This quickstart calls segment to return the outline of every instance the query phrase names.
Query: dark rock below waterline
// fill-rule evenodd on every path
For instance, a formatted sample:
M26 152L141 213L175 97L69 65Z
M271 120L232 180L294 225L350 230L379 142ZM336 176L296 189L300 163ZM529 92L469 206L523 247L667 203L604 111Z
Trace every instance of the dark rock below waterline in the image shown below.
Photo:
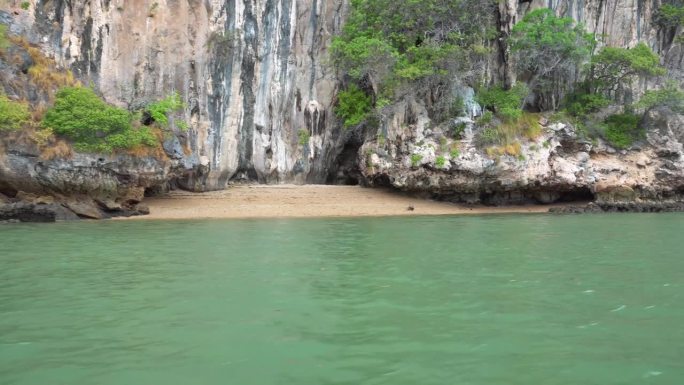
M16 203L11 203L0 206L0 222L55 222L57 219L57 212L56 205L40 205L29 203L20 202Z
M684 212L684 202L662 202L648 201L646 202L594 202L581 206L568 206L551 208L548 212L559 214L573 214L596 213L616 213L620 212L627 213L653 213L676 212Z
M24 222L44 223L60 221L65 221L85 219L105 219L115 217L126 217L147 215L151 212L148 207L141 204L133 205L125 205L117 207L103 208L91 201L86 200L78 201L70 201L62 204L58 203L52 203L46 204L27 201L11 201L0 202L0 223L5 222L15 223Z

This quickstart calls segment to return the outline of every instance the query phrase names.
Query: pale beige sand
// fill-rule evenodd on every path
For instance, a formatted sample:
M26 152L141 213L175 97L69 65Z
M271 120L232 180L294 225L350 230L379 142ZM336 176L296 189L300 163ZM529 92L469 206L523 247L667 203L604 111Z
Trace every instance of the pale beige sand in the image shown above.
M246 185L232 187L224 191L204 193L173 192L165 196L146 199L144 203L150 207L151 214L136 219L186 219L209 218L257 218L280 217L351 217L374 216L439 215L501 213L534 213L547 212L551 206L512 206L502 207L464 206L420 199L390 191L352 186L339 186L307 185L303 186L283 185L275 186ZM413 212L408 210L408 206L414 206Z

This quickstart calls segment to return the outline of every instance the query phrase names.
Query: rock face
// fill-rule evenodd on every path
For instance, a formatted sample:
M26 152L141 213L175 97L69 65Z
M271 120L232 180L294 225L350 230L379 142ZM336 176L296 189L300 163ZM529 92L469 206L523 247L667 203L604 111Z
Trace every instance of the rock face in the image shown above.
M9 203L5 217L9 218L9 213L19 213L17 219L24 220L30 217L25 214L33 209L37 218L45 216L45 212L57 212L53 216L59 219L74 219L78 218L99 219L115 216L128 216L146 213L146 208L138 206L146 192L155 192L169 188L168 183L183 170L176 169L177 164L163 157L147 156L143 157L130 154L101 155L71 153L55 156L40 149L33 143L21 136L11 140L0 140L0 195L11 198L4 198L0 203ZM19 206L11 206L20 202L24 204Z
M209 172L201 178L183 181L186 188L196 190L222 189L232 179L248 179L266 183L285 182L325 182L327 166L341 145L332 108L337 85L335 75L328 65L327 52L332 36L339 32L346 12L346 2L341 0L213 0L67 1L32 1L31 11L17 10L18 15L12 18L11 30L26 35L63 66L72 70L78 78L91 80L108 101L123 106L136 106L178 90L187 103L185 118L191 125L189 132L179 137L191 150L184 162L208 167ZM299 143L299 131L305 131L310 140L304 144Z
M542 117L542 132L537 138L522 140L511 149L501 148L500 152L486 153L476 142L473 122L465 119L461 122L466 126L462 140L454 140L444 128L411 127L390 131L386 139L369 141L363 146L359 161L366 183L373 185L389 185L405 191L419 192L432 197L460 202L494 204L545 203L596 199L601 203L642 201L679 201L684 199L684 155L682 141L684 130L684 117L667 110L653 110L647 116L644 123L648 129L647 140L627 151L617 152L599 140L593 143L584 139L572 126L561 123L550 124Z
M144 194L174 186L195 191L222 189L235 180L282 183L362 182L371 185L382 184L452 200L493 203L534 202L597 198L604 201L620 199L673 199L682 195L682 117L658 110L648 115L649 137L640 148L618 153L600 143L583 141L572 126L547 124L540 138L522 143L520 156L493 156L483 153L473 140L475 127L468 120L465 139L455 141L446 127L435 127L420 99L410 94L391 107L377 130L364 127L344 131L333 113L340 76L331 67L328 52L332 37L341 31L349 5L349 0L93 0L89 1L31 0L29 10L22 10L18 1L7 0L6 12L0 11L0 22L9 25L12 33L22 35L86 83L91 83L109 102L125 107L135 108L178 91L187 105L183 119L190 123L188 132L178 132L165 143L166 156L152 156L75 154L44 159L39 151L13 146L0 148L0 193L15 194L19 191L55 194L68 207L67 196L87 196L102 214L130 209ZM606 36L607 44L629 47L644 41L658 53L673 78L681 82L684 53L673 32L660 30L653 24L654 13L662 1L624 0L507 0L499 1L498 24L504 36L529 10L544 6L584 23L589 31ZM488 76L495 82L514 82L511 60L503 45L492 57ZM469 88L464 88L462 94L472 116L482 113ZM92 211L72 204L72 210L82 216L93 216ZM641 93L650 83L642 81L632 92ZM456 144L458 154L450 150Z
M523 1L507 0L499 2L500 8L502 31L507 31L528 12L537 8L548 7L554 9L558 15L570 17L584 24L588 31L601 36L604 43L611 46L626 47L633 47L640 42L644 42L663 58L663 64L668 68L670 76L680 81L684 81L684 54L682 44L674 44L675 30L662 30L654 23L656 12L664 2L659 0L542 0Z

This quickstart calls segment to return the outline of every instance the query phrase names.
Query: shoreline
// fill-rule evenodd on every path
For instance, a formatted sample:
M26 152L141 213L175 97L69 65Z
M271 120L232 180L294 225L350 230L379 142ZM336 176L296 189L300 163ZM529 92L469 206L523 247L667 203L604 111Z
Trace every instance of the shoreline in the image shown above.
M427 200L406 195L402 193L386 189L366 188L357 186L305 185L236 185L222 191L199 193L176 191L158 197L146 198L143 203L151 209L149 215L120 219L129 220L213 219L301 218L323 218L403 216L419 216L548 213L551 208L564 206L564 204L546 205L527 205L494 207L478 205L474 206Z

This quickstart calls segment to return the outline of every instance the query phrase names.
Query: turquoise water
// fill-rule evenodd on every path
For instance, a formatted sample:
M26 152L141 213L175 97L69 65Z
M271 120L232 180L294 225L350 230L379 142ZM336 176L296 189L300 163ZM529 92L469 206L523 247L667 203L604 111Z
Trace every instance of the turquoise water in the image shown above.
M684 384L684 215L638 215L429 217L293 220L92 222L0 226L0 384L127 384L255 384L324 385L340 384L445 385Z

